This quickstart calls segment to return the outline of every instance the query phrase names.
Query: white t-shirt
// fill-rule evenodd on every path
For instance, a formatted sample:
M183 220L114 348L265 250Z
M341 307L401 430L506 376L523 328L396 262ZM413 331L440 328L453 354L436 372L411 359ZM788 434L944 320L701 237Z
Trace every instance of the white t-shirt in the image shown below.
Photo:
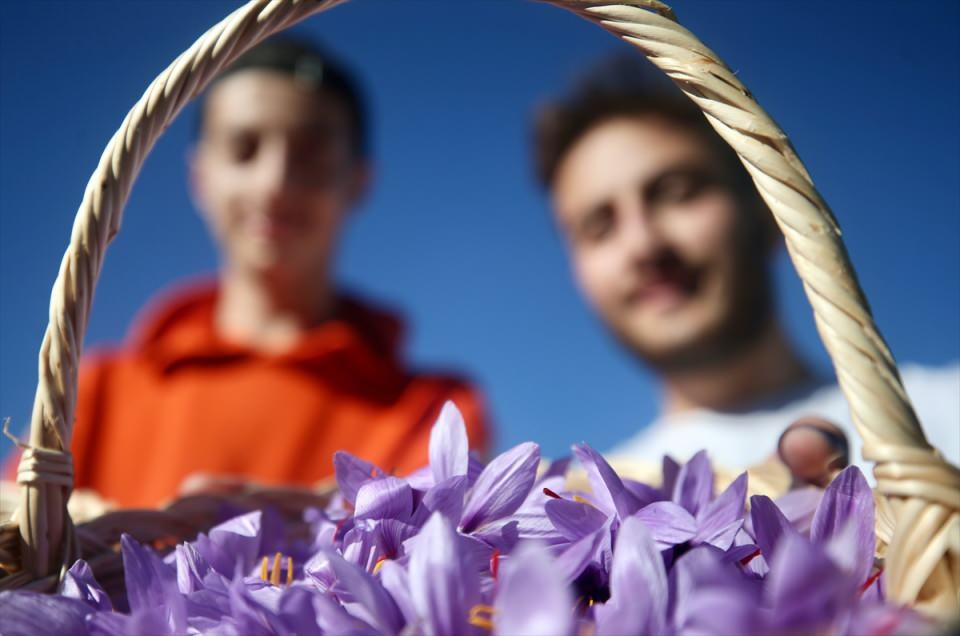
M871 479L870 465L861 457L862 442L851 420L847 404L837 384L822 384L740 412L718 412L699 410L658 418L650 425L609 452L610 456L633 461L659 462L663 455L669 455L679 461L684 461L701 449L706 449L714 465L739 470L762 462L775 452L780 435L786 426L804 415L818 415L834 422L845 431L849 442L851 463L859 465ZM936 368L907 365L901 368L901 376L928 439L953 464L960 465L960 362L949 366Z

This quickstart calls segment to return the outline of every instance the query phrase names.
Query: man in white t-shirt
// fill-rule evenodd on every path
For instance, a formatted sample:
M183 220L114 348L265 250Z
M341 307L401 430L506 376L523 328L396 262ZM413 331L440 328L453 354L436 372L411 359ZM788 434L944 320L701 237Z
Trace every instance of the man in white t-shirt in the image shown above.
M736 155L709 126L697 107L672 86L652 80L646 70L621 60L592 72L571 94L541 110L536 129L536 157L539 177L548 190L579 288L616 338L655 372L662 384L661 413L654 421L610 454L657 461L665 453L682 460L705 447L718 465L737 469L762 462L774 452L785 428L800 417L817 416L836 423L850 442L849 461L863 465L859 441L840 390L833 381L817 377L792 346L776 316L769 264L782 240L770 214ZM906 367L902 375L929 438L953 463L960 462L960 365L939 369ZM822 439L835 451L844 447L842 436L826 435Z

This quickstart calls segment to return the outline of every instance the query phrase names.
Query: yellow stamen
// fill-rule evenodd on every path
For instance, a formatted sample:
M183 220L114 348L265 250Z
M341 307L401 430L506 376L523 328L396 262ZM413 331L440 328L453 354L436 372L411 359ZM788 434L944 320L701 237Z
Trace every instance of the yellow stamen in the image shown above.
M492 606L483 604L478 604L471 607L468 620L469 624L491 631L494 625L492 619L495 610Z
M592 503L587 500L579 495L575 495L572 497L573 501L583 504L587 505L592 506Z
M385 555L380 557L379 557L375 563L373 570L373 574L377 574L381 568L383 564L388 559Z
M268 571L268 557L264 556L261 563L260 578L265 582L269 580Z
M287 556L287 568L286 585L288 586L292 584L293 580L293 562L292 557Z
M273 559L273 565L271 574L270 578L270 582L272 585L279 586L280 580L280 565L282 556L280 552L276 552Z

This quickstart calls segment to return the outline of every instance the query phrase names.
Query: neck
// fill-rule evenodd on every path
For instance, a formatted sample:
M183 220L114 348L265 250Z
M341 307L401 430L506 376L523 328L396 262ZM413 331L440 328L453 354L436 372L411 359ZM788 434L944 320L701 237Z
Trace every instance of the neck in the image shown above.
M727 410L748 405L776 395L807 382L813 377L810 370L793 349L779 326L772 322L764 331L760 338L736 356L722 363L704 369L688 370L664 377L662 412L668 415L696 409Z
M220 335L228 340L249 346L255 349L274 352L289 349L308 330L331 318L335 310L336 296L327 276L306 276L298 278L240 271L228 267L223 270L220 277L220 290L215 316L216 328Z

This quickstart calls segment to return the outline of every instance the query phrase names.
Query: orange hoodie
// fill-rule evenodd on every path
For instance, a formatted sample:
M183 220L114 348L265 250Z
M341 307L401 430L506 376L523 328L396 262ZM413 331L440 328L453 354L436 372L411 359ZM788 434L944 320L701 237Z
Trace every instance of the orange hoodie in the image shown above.
M153 506L175 496L184 477L197 472L241 476L261 483L307 485L333 474L332 454L344 449L389 471L408 472L427 463L429 430L445 400L453 400L465 417L471 447L485 452L489 440L479 394L461 380L447 375L415 373L404 367L397 353L402 329L397 319L349 298L341 299L338 317L308 332L294 349L284 354L266 354L219 339L213 327L216 287L209 284L182 289L149 312L123 349L89 355L81 367L73 442L76 483L124 506Z

